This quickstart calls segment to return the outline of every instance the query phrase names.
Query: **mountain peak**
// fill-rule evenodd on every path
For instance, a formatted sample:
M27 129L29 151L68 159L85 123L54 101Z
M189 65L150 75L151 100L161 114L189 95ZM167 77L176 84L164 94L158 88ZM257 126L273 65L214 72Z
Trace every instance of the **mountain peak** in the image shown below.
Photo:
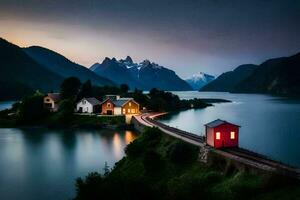
M198 90L215 79L215 77L211 75L207 74L203 72L197 72L197 73L192 75L186 79L186 82L190 84L190 85L194 90Z
M163 67L148 60L144 60L143 62L139 63L134 63L131 57L127 56L125 59L121 59L117 61L115 58L110 59L106 58L107 62L105 64L103 63L97 66L93 71L98 74L106 77L111 79L117 83L120 84L124 83L128 84L130 88L136 88L145 90L149 90L153 88L158 88L164 90L191 90L191 88L186 82L176 75L177 74L173 71Z
M126 62L133 63L133 61L131 57L129 56L127 56L125 60Z

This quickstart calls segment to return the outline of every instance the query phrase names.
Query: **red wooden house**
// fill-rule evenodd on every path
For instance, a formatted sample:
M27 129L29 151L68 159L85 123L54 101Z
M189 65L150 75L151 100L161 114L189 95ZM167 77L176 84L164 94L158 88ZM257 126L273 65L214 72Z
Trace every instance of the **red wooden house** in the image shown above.
M206 133L206 142L207 144L216 148L231 147L238 147L239 134L239 130L240 126L233 124L223 120L218 119L206 124L205 123Z

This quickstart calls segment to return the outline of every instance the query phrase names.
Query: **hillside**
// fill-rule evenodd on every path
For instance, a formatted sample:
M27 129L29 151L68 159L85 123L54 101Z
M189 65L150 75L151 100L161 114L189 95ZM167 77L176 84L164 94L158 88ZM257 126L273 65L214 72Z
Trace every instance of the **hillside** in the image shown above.
M30 92L36 90L47 91L57 89L62 81L63 77L45 68L35 61L30 57L19 47L5 40L0 38L0 81L1 79L0 88L0 99L17 99Z
M85 67L75 63L69 60L63 56L51 50L41 47L35 46L31 46L33 47L24 48L24 51L33 59L41 65L45 67L55 73L56 73L65 78L72 76L78 77L82 82L89 80L95 85L100 85L98 86L107 85L113 85L114 83L108 79L106 78L101 77L91 71Z
M248 64L244 65L242 65L237 67L235 70L228 72L226 72L222 74L214 80L206 85L199 90L203 91L209 91L228 92L233 91L233 90L236 86L239 83L243 80L250 76L257 67L256 65Z
M300 95L300 53L290 57L277 58L268 60L257 67L250 76L243 80L235 87L233 91L236 92L264 93L268 93L280 95Z
M125 150L126 156L115 165L110 172L108 165L104 169L104 176L96 172L90 173L84 178L78 178L76 181L76 195L75 200L101 199L104 196L109 196L109 199L140 200L140 199L175 200L195 200L199 199L222 200L254 200L276 199L285 200L298 199L300 194L299 183L285 178L261 172L255 172L248 170L239 169L228 160L224 160L217 157L205 164L198 160L199 147L188 144L165 134L156 128L151 128L142 133L139 137L127 146Z
M99 75L105 77L110 78L114 81L120 84L125 83L129 85L132 89L136 88L145 90L149 90L153 88L156 88L164 90L191 90L191 87L183 80L173 71L150 61L146 60L140 63L134 63L129 56L125 59L117 60L114 58L105 58L101 64L97 63L90 67L90 69Z

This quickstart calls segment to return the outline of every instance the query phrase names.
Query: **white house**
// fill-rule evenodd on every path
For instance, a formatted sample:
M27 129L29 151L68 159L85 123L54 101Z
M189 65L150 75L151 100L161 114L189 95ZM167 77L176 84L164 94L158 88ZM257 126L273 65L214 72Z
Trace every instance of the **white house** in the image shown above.
M77 112L84 113L100 113L101 111L101 102L96 99L97 98L91 97L93 98L84 98L78 102L76 108Z

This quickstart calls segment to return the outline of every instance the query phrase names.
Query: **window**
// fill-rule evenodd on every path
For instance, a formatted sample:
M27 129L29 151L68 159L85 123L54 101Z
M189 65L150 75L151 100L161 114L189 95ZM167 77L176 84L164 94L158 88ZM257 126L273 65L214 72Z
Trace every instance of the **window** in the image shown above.
M129 102L129 107L131 107L131 102Z
M220 132L216 132L216 140L220 140Z
M132 110L128 109L128 113L131 113L131 111Z
M107 103L107 107L110 108L111 108L111 103Z
M123 114L127 113L126 112L126 109L124 107L123 109Z
M233 131L231 132L230 133L230 139L235 139L235 132Z
M46 102L50 102L50 99L46 99Z
M135 109L131 109L131 112L134 113L135 113Z
M84 106L86 103L86 101L84 99L82 103Z

